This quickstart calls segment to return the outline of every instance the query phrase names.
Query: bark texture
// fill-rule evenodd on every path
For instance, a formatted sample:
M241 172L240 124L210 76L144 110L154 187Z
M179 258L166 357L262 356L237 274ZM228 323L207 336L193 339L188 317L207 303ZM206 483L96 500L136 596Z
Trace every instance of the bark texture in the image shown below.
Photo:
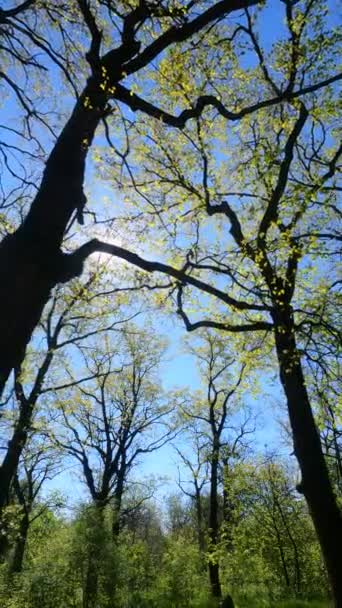
M219 455L219 440L215 432L213 439L213 448L211 458L210 485L210 490L209 523L209 534L210 548L214 550L214 553L218 544L219 538L218 502L218 477ZM209 571L209 578L213 597L221 599L222 595L219 571L219 565L215 553L212 561L210 560L208 565Z
M25 511L21 520L18 539L17 540L15 546L11 565L10 566L10 574L17 574L21 572L23 567L23 563L26 545L29 528L30 524L29 519L29 514Z
M61 249L64 234L67 226L75 211L81 216L85 201L83 186L86 156L97 126L103 114L106 101L105 96L99 93L95 80L91 79L77 103L69 120L60 135L47 161L41 184L27 217L16 232L6 237L0 244L0 392L2 391L11 371L20 366L25 354L26 347L37 324L53 287L60 282L65 282L82 273L77 257L64 254ZM88 96L93 100L92 109L85 108L85 100Z
M283 310L275 316L276 338L276 346L280 369L280 378L286 395L290 420L294 441L294 450L300 467L302 479L300 486L300 490L306 498L318 537L327 568L336 608L342 608L342 564L341 557L342 535L342 518L330 480L327 467L323 453L319 433L316 426L306 387L299 354L296 344L294 331L295 331L292 311L289 306L287 310Z

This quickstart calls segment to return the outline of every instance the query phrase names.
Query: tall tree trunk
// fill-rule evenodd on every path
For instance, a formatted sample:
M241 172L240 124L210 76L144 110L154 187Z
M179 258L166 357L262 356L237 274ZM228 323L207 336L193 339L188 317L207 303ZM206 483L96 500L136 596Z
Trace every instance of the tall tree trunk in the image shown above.
M217 548L219 537L218 504L218 476L219 454L219 439L214 436L211 460L210 489L209 520L209 537L210 545L209 550L214 552L213 559L209 561L208 567L209 571L209 578L213 597L221 599L222 595L219 572L219 564L215 553Z
M81 211L84 205L83 185L86 155L104 110L106 99L94 79L90 79L57 141L47 162L40 187L26 218L16 232L6 237L0 244L0 396L12 370L20 367L31 335L41 316L44 306L48 302L51 290L58 282L65 282L80 274L82 270L75 256L62 254L61 247L66 228L75 210ZM19 419L9 444L8 449L0 470L0 526L1 524L1 511L6 503L10 485L16 472L20 456L25 445L33 408L27 403L20 411ZM0 554L6 550L1 543ZM92 104L85 103L91 98Z
M336 462L336 470L337 484L338 488L342 489L342 460L341 451L339 443L339 439L341 438L341 434L338 430L334 413L333 409L329 403L326 407L327 413L328 418L330 418L331 424L331 428L333 436L333 440L334 458Z
M301 566L297 544L295 537L291 530L291 527L288 523L287 519L286 514L283 509L281 503L275 498L275 503L279 511L282 522L293 549L294 571L294 586L296 594L299 595L301 591L301 582L302 578L301 573Z
M94 608L96 605L96 601L98 593L98 574L95 562L96 557L89 553L88 558L86 573L85 583L83 595L83 608Z
M27 401L26 403L22 403L20 408L19 417L13 431L12 437L8 443L8 447L2 464L0 467L0 513L7 503L11 484L17 471L19 460L27 439L28 431L31 423L33 408L31 404Z
M33 407L28 401L21 403L19 417L13 431L12 437L8 443L7 450L0 469L0 562L5 560L9 547L7 539L8 532L6 523L3 520L4 510L8 503L10 489L18 468L19 460L26 442L29 429L32 417Z
M97 604L99 575L99 572L103 566L101 562L102 543L104 539L104 515L105 503L101 501L94 503L93 507L92 516L90 537L88 541L88 551L87 560L85 581L83 593L83 608L96 608Z
M15 544L14 552L12 560L10 567L10 574L16 574L21 572L22 570L25 551L30 522L29 521L29 514L26 512L24 512L20 525L19 536Z
M226 545L228 550L232 550L233 546L233 528L234 506L230 497L228 489L229 471L228 458L222 458L223 472L223 518L225 525L225 533Z
M196 479L195 490L195 503L196 509L197 527L198 541L199 549L202 556L205 550L205 538L204 533L203 518L202 499L201 492L198 484Z
M114 495L112 514L112 529L113 539L116 541L118 538L120 532L121 526L120 518L121 514L122 498L124 489L125 475L125 466L124 470L119 472L115 488Z
M286 561L283 543L279 529L277 525L276 519L274 515L271 515L273 526L275 533L277 541L277 545L280 557L282 567L286 586L289 590L291 586L290 578Z
M306 387L299 354L295 340L295 331L292 311L290 307L277 312L274 316L275 326L275 340L280 369L280 377L286 396L294 443L294 451L300 467L302 479L300 487L306 499L320 543L328 574L336 608L342 608L342 562L341 558L342 536L342 518L330 480L322 449L320 438L315 422Z
M106 98L93 77L91 78L60 135L47 161L40 187L27 216L21 226L12 234L4 238L0 245L0 395L12 369L19 367L24 357L27 344L47 302L52 288L59 282L65 282L80 273L82 269L77 267L77 260L63 254L60 249L67 226L76 209L80 218L85 201L83 185L86 155L105 107Z
M8 528L6 520L4 516L4 510L0 510L0 564L5 562L10 548L10 545L8 537Z
M273 492L273 497L274 503L278 510L286 533L288 537L293 549L294 571L294 589L296 594L299 595L301 590L301 566L300 562L298 549L296 540L291 530L291 526L289 524L287 520L286 512L284 512L281 502L277 499L277 496Z

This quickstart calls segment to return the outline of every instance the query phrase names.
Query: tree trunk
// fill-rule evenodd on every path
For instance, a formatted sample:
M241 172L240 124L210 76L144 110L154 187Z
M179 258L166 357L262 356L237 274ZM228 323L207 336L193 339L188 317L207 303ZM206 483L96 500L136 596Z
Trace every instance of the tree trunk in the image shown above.
M297 544L295 537L292 532L287 520L286 514L283 509L281 503L275 497L275 503L279 511L280 516L287 535L289 539L293 549L294 571L294 589L296 594L299 595L301 591L301 578L302 580L301 571L301 567L298 549Z
M83 596L83 608L95 608L98 591L98 575L94 558L94 557L89 554L88 559L85 584Z
M291 527L288 523L286 513L283 509L281 503L273 492L273 499L274 503L277 508L286 533L291 544L293 549L294 571L294 590L297 595L299 595L301 590L301 566L300 562L298 549L296 541L294 536L291 530Z
M285 582L287 588L290 589L291 585L289 574L286 561L283 544L280 532L278 528L276 520L274 516L275 515L271 515L272 522L276 537L277 541L277 545L279 553L284 576Z
M223 518L225 526L225 534L226 544L228 551L233 550L233 528L234 510L234 506L232 501L229 495L228 488L229 473L228 458L222 459L223 469Z
M12 369L20 367L24 357L27 345L49 299L52 288L59 282L65 282L82 273L82 267L75 256L62 254L61 247L66 228L75 210L80 214L84 205L83 185L86 155L105 107L106 99L94 79L90 79L71 116L61 133L47 161L41 184L27 217L16 232L6 237L0 244L0 397ZM32 414L32 407L27 403L20 411L19 419L9 444L8 449L0 470L0 512L6 503L10 485L16 472L21 452L25 445ZM87 98L92 100L91 110L86 102ZM6 550L1 542L0 553Z
M68 224L76 209L80 220L85 201L83 186L86 156L97 126L103 113L107 97L101 92L95 80L91 78L60 135L47 161L40 187L27 216L21 226L12 234L4 238L0 245L0 395L11 371L20 366L25 354L26 347L41 316L43 309L49 298L51 290L58 282L65 282L80 273L82 269L71 264L71 256L63 255L60 248Z
M292 312L290 308L274 315L276 348L280 367L280 378L286 395L290 421L293 435L294 451L300 467L302 479L300 487L306 499L318 537L324 558L336 608L342 608L342 563L341 558L342 536L342 517L336 501L323 453L319 434L315 422L306 387L299 354L296 345Z
M219 533L218 510L218 475L219 453L219 441L217 437L214 437L211 461L210 490L209 526L209 530L210 552L217 549ZM219 572L219 565L215 554L213 560L210 560L208 565L209 573L209 578L213 597L221 599L222 595Z
M198 544L201 555L203 555L205 550L205 540L203 522L203 516L202 501L201 492L196 479L195 490L196 493L195 496L196 514L197 522Z
M28 513L24 512L20 525L19 536L16 542L13 556L12 561L10 568L10 574L16 574L22 571L24 556L26 545L27 538L29 527L29 517Z
M99 573L103 567L101 556L103 548L102 544L104 541L104 516L105 502L99 501L100 502L95 502L90 513L91 521L89 522L91 526L90 538L88 540L88 550L85 581L83 595L83 608L96 608L97 604L99 576Z
M123 471L118 472L116 487L115 486L112 514L112 529L113 539L116 541L118 538L121 528L121 523L120 518L121 514L122 498L124 489L125 475L125 466Z
M234 603L232 597L228 594L223 600L221 604L220 603L220 608L234 608Z
M7 527L3 522L3 513L5 508L9 501L10 488L16 474L20 458L27 439L28 432L31 421L33 408L29 402L21 404L19 417L8 445L6 453L0 469L0 562L5 560L9 547L7 539L8 532Z
M339 441L341 434L338 430L333 409L329 403L326 407L328 419L330 418L332 435L333 435L333 442L334 458L336 462L336 470L337 484L338 488L342 489L342 459L340 446Z
M28 402L21 404L19 417L14 429L12 437L8 443L8 447L2 464L0 468L0 513L8 501L8 497L11 484L17 471L19 460L27 439L27 436L31 421L33 409L31 403Z

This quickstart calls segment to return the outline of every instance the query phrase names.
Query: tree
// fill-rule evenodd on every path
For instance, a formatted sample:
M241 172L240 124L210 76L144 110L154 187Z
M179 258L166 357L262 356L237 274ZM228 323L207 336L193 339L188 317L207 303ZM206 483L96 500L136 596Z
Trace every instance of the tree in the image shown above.
M166 420L172 409L171 401L163 393L157 377L157 368L166 344L157 339L153 339L149 333L131 325L126 328L118 352L118 339L115 347L108 338L84 349L88 381L80 384L76 375L67 392L56 397L59 414L59 426L52 433L52 438L56 445L81 466L82 476L91 498L88 527L91 531L89 538L84 594L84 608L95 605L98 592L98 579L103 568L98 556L104 545L106 507L110 507L112 514L112 538L117 541L121 526L122 507L123 499L132 470L142 456L157 450L173 437L174 433Z
M238 593L241 585L245 585L246 600L251 590L262 597L266 590L270 599L283 598L320 598L327 582L321 567L319 551L312 524L303 499L295 492L295 476L289 465L273 454L264 456L257 461L244 463L236 471L236 475L231 486L231 498L235 504L237 521L233 534L233 548L228 557L228 576L232 579L234 591Z
M173 107L177 107L210 84L214 93L193 106L192 118L177 137L161 123L146 126L146 120L135 122L136 141L125 184L134 201L131 217L136 218L146 209L146 228L167 256L173 257L173 263L150 261L111 245L98 243L93 246L126 260L146 271L163 273L174 279L177 311L189 332L207 326L226 333L258 333L269 350L273 338L280 380L286 398L294 445L302 476L300 487L306 498L320 542L337 603L342 595L338 545L342 542L342 521L323 452L307 385L306 359L317 351L317 336L327 348L340 338L333 311L337 304L338 279L334 262L340 237L335 225L340 216L336 204L341 147L338 140L335 81L336 33L321 10L320 2L285 3L286 30L267 53L262 42L262 33L249 9L230 37L213 29L205 43L219 49L214 61L209 53L202 53L196 65L192 63L191 53L183 55L181 70L168 74L165 60L160 69L159 83L175 90ZM264 100L266 91L277 100L248 106L248 101L256 92ZM177 49L171 49L169 57L180 58ZM111 166L108 179L114 174ZM114 173L117 182L123 179ZM314 71L317 77L312 85Z
M191 349L199 363L206 394L204 398L199 397L195 402L183 409L183 415L189 426L189 432L197 441L197 450L201 450L197 458L197 466L192 464L190 459L181 453L183 462L191 472L195 489L195 502L197 509L199 544L203 550L203 500L200 492L205 482L209 481L209 506L207 526L208 542L208 567L210 584L213 597L222 599L218 553L221 540L221 522L223 518L220 513L220 476L223 483L223 494L225 499L229 483L228 462L237 457L247 434L253 431L249 426L250 420L248 415L238 425L239 403L238 390L241 384L246 366L245 362L240 364L227 351L224 343L207 332L200 343ZM204 461L208 462L208 476L199 480L199 476ZM224 516L228 524L228 501L224 499ZM223 463L224 475L219 475ZM199 433L201 438L199 445L198 440Z
M183 493L191 499L195 507L198 543L199 549L203 556L206 548L205 529L205 517L203 501L203 490L208 481L208 472L209 464L206 451L207 443L206 439L200 429L196 428L195 424L191 424L191 438L192 442L191 457L186 455L182 450L176 447L176 450L186 471L191 475L190 483L193 488L193 492L189 487L189 482L183 480L179 470L179 476L178 485Z
M342 489L342 447L341 443L342 433L340 413L339 392L340 365L338 349L338 344L330 343L323 345L325 351L323 357L317 348L313 355L309 353L307 366L308 370L310 396L314 407L320 433L323 451L325 455L330 474L334 485L337 496L340 498Z
M25 551L29 529L31 525L49 509L53 509L60 505L60 499L44 500L39 500L42 488L46 481L52 479L58 474L61 463L59 454L54 451L51 447L45 445L33 436L33 441L29 441L28 445L22 455L22 464L13 481L13 491L15 499L21 507L21 515L18 534L14 547L13 553L10 564L10 574L17 574L22 571Z
M69 372L80 359L80 347L97 335L119 332L125 317L124 308L119 312L120 305L118 300L117 315L114 319L107 307L108 293L102 267L95 264L84 282L73 281L70 286L57 288L52 296L51 301L35 333L34 340L23 365L15 370L13 390L9 390L2 408L2 447L4 454L0 467L0 514L9 502L12 485L28 438L33 436L37 429L41 432L45 427L45 417L48 410L53 418L55 410L55 398L59 391L72 387L75 381ZM1 538L1 554L6 553L6 527ZM88 372L82 378L78 377L76 383L90 381L93 376ZM132 308L128 317L135 317ZM117 291L110 289L110 293L113 297ZM120 299L120 293L115 296Z
M87 381L78 384L76 376L71 387L61 396L56 395L60 430L51 431L57 444L69 455L81 464L83 476L93 502L101 509L111 502L119 517L128 476L139 458L158 449L174 435L167 418L173 409L170 400L163 392L157 378L157 370L165 345L162 341L152 338L148 332L132 325L125 328L118 351L114 350L113 344L107 339L104 344L94 342L92 348L87 346L85 350L85 364L87 368Z
M185 608L195 605L217 605L212 599L197 540L197 525L192 501L173 497L166 504L168 511L158 509L159 497L155 496L147 502L129 489L123 502L124 517L119 542L114 543L111 528L110 507L104 514L104 523L100 526L94 506L88 503L69 504L66 517L48 508L30 526L26 555L22 572L11 578L10 585L4 569L0 569L0 589L1 605L7 608L16 605L34 608L38 605L44 608L78 607L86 603L85 588L90 550L94 551L98 560L94 561L98 577L98 590L96 604L101 608L114 606L120 608L137 605L145 608L176 605ZM326 580L313 527L303 499L295 493L295 475L276 457L258 457L253 452L253 461L238 462L230 477L229 498L234 507L234 523L229 551L222 550L220 560L222 587L232 590L238 605L254 606L259 602L266 606L282 604L295 599L307 603L309 599L327 601ZM293 541L298 554L300 575L300 597L296 591L296 561ZM281 547L290 582L287 586L279 547ZM204 495L204 509L208 512L208 496ZM269 484L269 469L273 483ZM37 510L43 505L40 499Z
M190 3L178 8L172 2L166 5L143 1L127 9L124 5L98 1L93 8L87 0L78 0L69 17L86 30L89 40L89 49L81 59L89 63L88 79L75 104L70 117L55 142L46 163L41 183L26 216L18 228L2 240L0 251L1 350L0 373L2 389L12 369L20 367L27 344L55 285L81 275L84 260L90 252L89 246L83 247L71 254L65 254L61 249L68 226L75 214L82 224L85 199L83 188L86 158L98 125L113 111L109 106L112 99L136 111L137 104L134 94L121 84L122 80L141 73L170 46L188 40L216 21L243 7L256 4L257 0L220 1L197 11L197 3ZM17 23L19 8L1 12L4 35L11 41L16 41L17 32L21 30ZM32 13L41 10L32 2L21 7L21 17L25 20L23 45L28 36L33 44L39 46L40 38L30 31L29 23ZM28 117L32 116L32 109L28 106L19 86L7 77L3 79L24 108ZM160 109L147 102L145 111L157 118L161 116ZM105 22L111 29L105 37L101 21L107 11ZM43 49L49 55L49 40L54 34L52 30ZM24 58L13 56L24 66L27 59L24 53ZM170 117L168 123L178 125L178 121ZM62 40L68 40L68 31ZM46 13L51 15L49 5Z

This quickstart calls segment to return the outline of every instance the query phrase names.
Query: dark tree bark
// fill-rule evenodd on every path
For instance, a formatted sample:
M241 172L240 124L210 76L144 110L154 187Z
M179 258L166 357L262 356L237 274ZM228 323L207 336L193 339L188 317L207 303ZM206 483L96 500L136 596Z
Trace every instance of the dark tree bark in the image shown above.
M79 222L83 223L83 209L86 202L83 187L87 152L92 143L97 126L107 112L106 103L113 97L121 100L133 109L137 109L135 95L122 99L122 89L118 84L125 75L137 72L147 65L172 44L183 41L223 15L257 3L258 0L222 0L199 15L179 26L173 25L139 54L141 43L135 40L135 28L153 15L152 8L143 3L129 13L123 20L120 45L100 58L101 33L87 3L79 2L79 7L92 38L90 50L86 56L92 68L92 74L76 104L70 117L58 138L47 161L40 186L28 214L19 228L0 242L0 397L12 370L19 369L24 358L27 345L49 299L51 291L58 283L64 283L81 274L85 257L82 248L73 254L67 255L62 251L62 243L67 227L75 212ZM9 486L17 467L21 451L25 444L32 411L25 410L10 443L0 476L0 507L5 504ZM143 111L176 126L182 126L181 122L166 114L162 116L152 104L145 104ZM1 18L9 17L12 11L6 11ZM108 79L103 84L103 69ZM32 3L22 3L25 8Z
M11 484L17 470L20 457L27 439L30 422L32 417L33 407L31 403L25 401L22 405L20 409L19 417L14 429L13 434L8 444L8 448L3 462L0 468L0 512L5 507L8 502L8 497Z
M33 386L28 396L25 395L25 390L20 378L21 371L20 367L15 369L14 378L14 390L15 398L19 408L18 417L14 425L12 436L8 443L7 449L0 468L0 513L6 504L12 482L15 478L20 458L24 450L28 435L30 431L35 408L38 399L47 373L55 355L55 351L58 347L58 337L63 328L63 315L62 315L51 333L47 338L47 348L45 356L37 372ZM75 298L68 306L70 310L76 301Z
M321 439L325 456L330 459L331 466L328 470L332 470L334 480L338 493L342 494L342 460L341 445L342 431L337 422L333 407L322 394L318 387L317 392L323 403L324 420L326 427L321 435Z
M213 439L213 448L211 456L210 481L209 514L209 536L210 546L215 550L218 544L219 538L219 524L218 501L218 478L219 456L220 447L218 435L215 432ZM210 559L208 567L210 583L213 597L221 599L222 595L219 572L219 564L215 555L213 562Z
M220 608L234 608L234 603L232 597L228 594L223 600L221 604L220 603Z
M20 481L17 473L14 477L11 489L11 500L15 498L21 509L20 522L18 534L14 542L14 548L12 557L9 563L9 575L19 574L22 570L28 534L31 524L44 513L47 507L43 505L34 515L32 514L35 503L39 493L44 483L48 478L52 479L53 471L56 464L52 457L47 456L46 444L44 448L38 449L35 454L31 452L31 457L26 461L24 456L22 471L24 475Z
M203 554L205 550L205 542L204 525L203 508L202 501L201 490L196 479L195 481L195 495L194 499L195 503L197 524L197 532L199 549L201 554Z
M223 496L223 518L225 525L225 540L228 551L233 549L233 536L234 514L234 504L229 494L228 487L230 470L229 472L229 457L225 457L220 460L222 460L222 474Z
M42 181L38 193L24 222L16 232L6 237L0 244L0 394L12 369L19 368L25 354L26 347L41 316L44 306L48 302L52 288L59 282L65 282L82 273L75 257L62 254L61 247L65 230L75 210L82 210L85 200L83 190L85 163L88 148L91 143L97 126L103 114L106 101L104 94L100 94L97 82L91 79L66 125L61 133L47 162ZM84 104L86 97L91 97L93 110L89 110Z
M29 514L25 509L20 523L19 535L16 541L12 561L10 567L10 574L17 574L21 572L23 567L23 563L29 528L30 524L29 518Z
M98 578L96 570L96 565L93 560L91 555L89 553L88 559L86 575L84 590L83 595L83 608L93 608L96 604L97 593L98 583Z
M127 473L126 468L126 462L123 462L120 467L117 477L114 491L112 527L112 532L114 540L118 538L121 528L121 521L122 501Z
M276 346L280 369L280 378L286 395L290 420L294 441L294 451L299 463L302 477L301 483L299 488L306 498L326 563L336 608L342 608L342 565L340 549L342 545L342 519L329 477L328 471L322 449L320 438L310 405L299 354L294 337L294 324L292 311L289 307L274 314Z

